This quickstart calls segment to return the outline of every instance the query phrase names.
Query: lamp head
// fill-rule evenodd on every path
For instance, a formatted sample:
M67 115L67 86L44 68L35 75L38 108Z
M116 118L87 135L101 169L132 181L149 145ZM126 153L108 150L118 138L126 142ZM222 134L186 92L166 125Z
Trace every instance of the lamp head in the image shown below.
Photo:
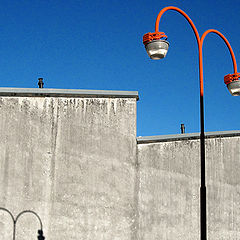
M39 231L38 229L38 237L37 235L38 240L45 240L45 237L43 236L43 232L41 228Z
M167 36L162 32L156 32L152 33L148 33L143 36L143 43L145 46L146 51L150 58L156 60L161 59L165 57L167 53L169 45L169 43L167 40Z
M227 86L228 89L231 95L236 96L240 96L240 82L239 77L240 79L240 73L235 73L233 74L229 74L224 77L224 81Z

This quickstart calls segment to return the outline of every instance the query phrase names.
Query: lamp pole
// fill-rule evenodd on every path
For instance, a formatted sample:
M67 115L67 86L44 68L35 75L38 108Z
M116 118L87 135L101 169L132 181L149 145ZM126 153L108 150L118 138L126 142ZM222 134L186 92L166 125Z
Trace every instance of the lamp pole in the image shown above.
M31 210L26 210L19 213L16 217L15 219L13 215L8 209L1 207L0 206L0 210L7 212L10 216L12 220L13 224L13 240L15 240L16 232L16 224L20 216L27 213L30 213L36 216L39 221L40 225L40 229L38 231L38 240L43 240L46 238L43 236L42 223L42 222L40 218L37 213Z
M185 12L180 9L176 7L170 6L171 7L166 7L160 11L157 17L155 25L155 33L148 33L143 36L143 42L147 51L148 55L153 59L160 59L166 56L169 44L166 40L167 40L167 36L164 32L159 32L159 23L162 16L166 11L170 10L174 10L183 15L190 25L194 33L198 44L199 60L199 70L200 92L200 156L201 174L200 197L200 240L207 240L207 215L206 180L205 153L204 113L204 97L203 74L203 56L202 52L203 42L207 34L214 33L218 35L223 39L227 46L230 52L233 62L234 74L229 74L224 77L224 82L226 83L229 90L232 95L236 96L240 96L240 81L239 79L240 75L237 71L237 66L235 57L232 49L229 43L225 37L218 31L213 29L207 30L200 39L199 34L193 22L190 18Z

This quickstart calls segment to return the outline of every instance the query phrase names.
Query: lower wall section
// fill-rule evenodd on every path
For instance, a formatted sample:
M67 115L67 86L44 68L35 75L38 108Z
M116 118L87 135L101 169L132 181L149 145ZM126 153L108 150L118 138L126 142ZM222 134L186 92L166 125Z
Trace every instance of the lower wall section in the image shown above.
M186 140L182 141L164 142L159 143L143 144L138 144L139 178L139 240L158 239L164 240L177 239L184 239L186 240L199 239L199 231L200 227L199 220L199 205L200 167L199 144L199 140ZM223 138L207 139L206 144L207 188L208 230L208 239L217 240L240 239L240 179L239 175L240 167L240 137L233 137L231 138Z

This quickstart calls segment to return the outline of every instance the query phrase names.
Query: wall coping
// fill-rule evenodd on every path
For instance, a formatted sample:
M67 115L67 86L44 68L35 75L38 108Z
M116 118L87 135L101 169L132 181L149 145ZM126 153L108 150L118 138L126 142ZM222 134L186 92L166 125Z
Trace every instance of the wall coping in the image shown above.
M140 100L139 99L138 91L123 91L101 90L93 90L71 89L61 89L39 88L0 88L0 96L11 96L42 97L67 97L84 98L89 97L87 98L92 98L96 97L99 98L136 98L136 100Z
M141 136L137 137L137 144L158 143L156 142L159 142L178 141L187 140L200 139L200 133L189 133L185 134L167 135L148 136ZM235 130L231 131L223 131L209 132L205 132L205 137L208 138L216 138L231 137L240 136L240 130Z

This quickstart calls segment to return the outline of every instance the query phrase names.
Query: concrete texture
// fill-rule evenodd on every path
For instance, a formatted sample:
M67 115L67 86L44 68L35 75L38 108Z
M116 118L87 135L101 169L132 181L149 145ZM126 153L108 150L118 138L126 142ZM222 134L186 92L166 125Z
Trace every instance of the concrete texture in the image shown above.
M168 138L166 142L160 142L138 145L138 158L139 200L138 204L139 214L139 240L156 239L166 240L175 239L184 239L186 240L199 239L199 200L200 170L199 141L195 140L169 141ZM232 137L211 138L206 140L206 152L208 212L208 238L212 240L217 240L240 239L240 179L239 175L240 167L240 136Z
M200 183L199 134L185 134L170 136L136 137L136 103L138 96L136 92L90 91L76 90L58 90L0 89L0 207L6 207L15 215L24 210L33 210L42 218L45 240L165 240L191 240L199 239L199 187ZM207 179L208 213L208 240L240 240L240 131L227 132L208 133L206 143ZM38 219L33 215L28 213L21 216L17 224L17 239L25 240L37 239ZM0 240L12 240L12 225L10 217L0 210Z
M14 215L25 209L30 209L36 211L42 219L44 231L47 240L56 239L70 240L74 239L95 240L123 240L136 239L136 224L135 219L136 211L135 175L136 153L136 98L75 98L53 97L0 97L0 110L1 114L0 123L0 206L5 207L12 211ZM39 224L36 218L30 214L22 216L17 224L17 239L25 240L36 239ZM0 212L0 240L11 240L12 228L10 218L5 213Z

